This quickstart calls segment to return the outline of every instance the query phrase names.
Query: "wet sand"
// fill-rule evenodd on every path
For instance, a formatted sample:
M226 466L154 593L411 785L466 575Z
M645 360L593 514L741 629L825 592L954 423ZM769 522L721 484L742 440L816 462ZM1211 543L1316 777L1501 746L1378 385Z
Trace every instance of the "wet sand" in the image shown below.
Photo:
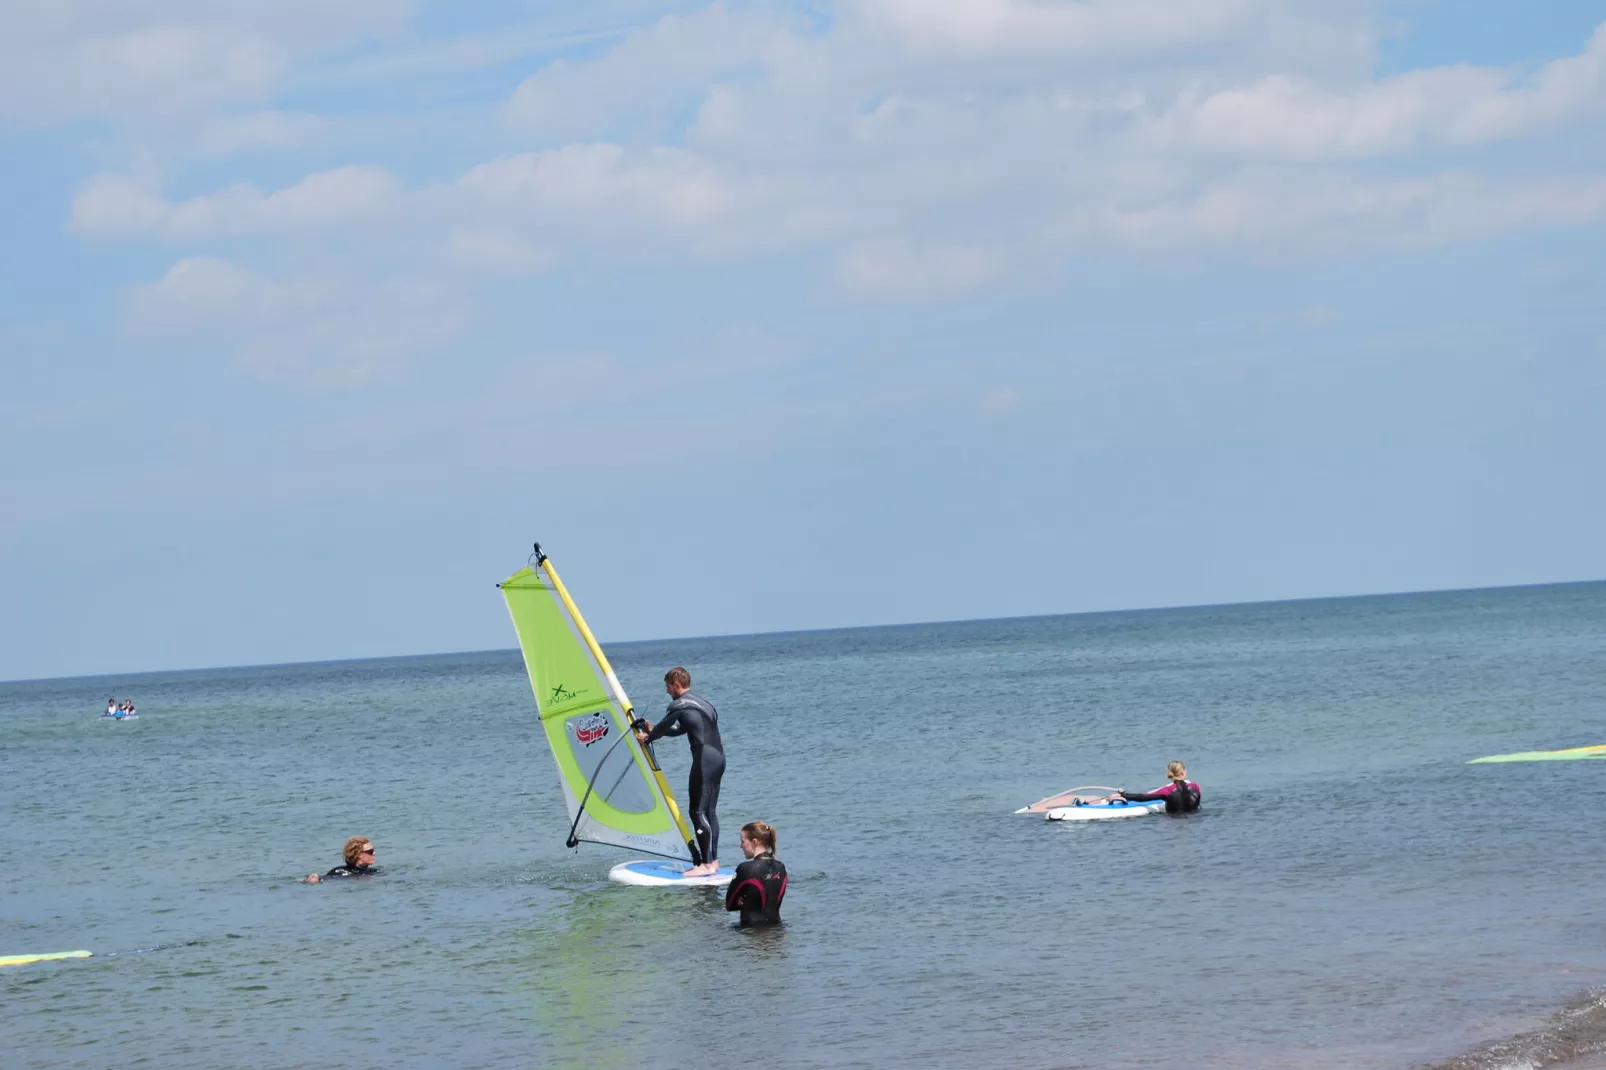
M1585 1056L1578 1060L1557 1064L1558 1070L1606 1070L1606 1051Z

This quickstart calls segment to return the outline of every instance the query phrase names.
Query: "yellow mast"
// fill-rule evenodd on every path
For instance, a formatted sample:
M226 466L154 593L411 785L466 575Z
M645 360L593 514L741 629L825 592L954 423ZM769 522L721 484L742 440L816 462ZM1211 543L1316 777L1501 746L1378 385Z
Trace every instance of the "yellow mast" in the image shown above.
M633 706L602 649L549 559L536 543L535 548L536 563L545 570L562 602L569 612L589 650L603 671L607 683L622 706L628 723L633 727L637 720L634 715ZM695 843L695 838L682 815L664 774L658 764L650 747L641 745L640 749L646 759L676 825L689 847ZM693 859L697 857L696 849L692 848Z

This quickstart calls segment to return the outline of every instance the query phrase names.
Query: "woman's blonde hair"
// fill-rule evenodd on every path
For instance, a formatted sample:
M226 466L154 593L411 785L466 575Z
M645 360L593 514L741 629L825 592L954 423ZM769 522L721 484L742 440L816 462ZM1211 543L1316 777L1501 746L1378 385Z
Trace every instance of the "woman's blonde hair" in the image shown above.
M371 843L371 838L364 836L352 836L345 841L343 848L343 855L345 863L348 867L356 865L365 844Z
M1185 764L1179 760L1171 760L1167 766L1167 774L1169 779L1176 780L1186 780L1187 776L1187 772Z
M743 826L741 832L745 834L751 839L763 846L768 853L773 854L776 849L776 834L773 826L761 821L753 821Z

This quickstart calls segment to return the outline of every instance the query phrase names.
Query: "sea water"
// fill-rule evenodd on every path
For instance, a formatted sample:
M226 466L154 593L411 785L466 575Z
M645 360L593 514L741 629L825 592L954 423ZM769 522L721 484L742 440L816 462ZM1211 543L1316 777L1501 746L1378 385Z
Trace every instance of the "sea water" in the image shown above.
M739 930L714 891L622 888L605 876L627 854L593 844L566 850L567 818L516 651L0 684L0 954L90 948L97 958L0 970L0 1061L8 1067L534 1067L833 1066L1070 1068L1511 1066L1584 1052L1604 1038L1595 987L1606 983L1605 762L1466 766L1478 755L1606 742L1606 583L895 627L612 645L619 675L646 715L656 717L665 669L683 663L718 710L729 762L721 796L722 862L738 862L737 829L751 818L774 823L791 877L782 930ZM1174 757L1204 786L1202 814L1062 825L1010 811L1073 784L1155 788ZM384 877L308 886L295 879L336 865L344 838L372 836ZM139 722L101 721L107 695L137 699ZM689 762L678 739L658 747L677 787Z

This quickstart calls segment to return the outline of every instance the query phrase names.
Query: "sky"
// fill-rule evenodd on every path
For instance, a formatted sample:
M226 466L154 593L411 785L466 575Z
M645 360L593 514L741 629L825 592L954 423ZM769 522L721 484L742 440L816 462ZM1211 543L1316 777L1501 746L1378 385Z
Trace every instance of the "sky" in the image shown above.
M0 0L0 680L512 647L514 638L495 587L541 540L604 641L1606 578L1606 511L1606 0L891 0L459 4L400 0Z

